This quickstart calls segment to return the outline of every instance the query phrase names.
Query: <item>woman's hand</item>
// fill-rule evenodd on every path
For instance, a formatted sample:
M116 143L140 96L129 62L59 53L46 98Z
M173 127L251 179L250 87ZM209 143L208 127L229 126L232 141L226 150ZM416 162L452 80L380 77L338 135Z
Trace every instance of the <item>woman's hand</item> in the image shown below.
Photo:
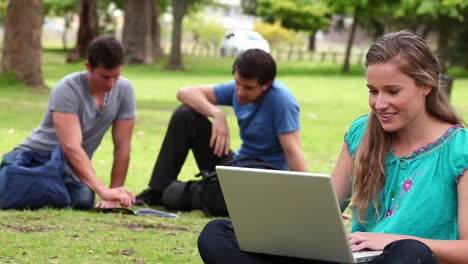
M382 250L387 245L397 240L403 239L402 235L382 233L372 232L355 232L348 235L350 245L355 245L351 248L353 252L360 251L365 249L372 250Z

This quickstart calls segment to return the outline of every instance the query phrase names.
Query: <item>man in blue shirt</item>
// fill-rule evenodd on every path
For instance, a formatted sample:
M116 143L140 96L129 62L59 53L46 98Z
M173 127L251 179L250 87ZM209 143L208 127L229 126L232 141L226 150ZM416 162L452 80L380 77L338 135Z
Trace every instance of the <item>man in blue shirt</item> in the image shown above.
M136 198L136 204L161 205L161 196L166 187L176 179L190 149L193 153L200 170L214 171L215 166L235 157L250 156L260 158L271 164L286 170L307 171L300 143L299 105L290 91L282 82L275 80L276 72L276 63L270 54L258 49L252 49L244 52L237 58L233 65L234 80L215 85L197 85L180 88L176 96L184 104L176 109L173 114L150 180L149 188L140 193ZM234 153L230 150L230 135L225 113L216 105L228 105L233 107L238 122L242 144L239 150ZM206 117L212 117L211 121Z

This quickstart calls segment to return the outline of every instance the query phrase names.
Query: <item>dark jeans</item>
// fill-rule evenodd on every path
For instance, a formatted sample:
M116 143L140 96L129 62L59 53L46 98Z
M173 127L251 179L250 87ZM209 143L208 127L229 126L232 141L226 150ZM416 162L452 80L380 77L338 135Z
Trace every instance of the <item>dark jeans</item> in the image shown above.
M170 120L166 134L154 167L149 185L151 189L161 192L172 182L176 180L190 149L192 151L199 169L213 171L215 170L215 166L220 164L232 154L225 155L220 157L216 156L213 152L213 148L209 147L209 143L211 136L212 126L211 122L205 117L186 105L181 105L174 111Z
M215 219L207 224L202 231L198 239L198 247L201 257L206 264L213 264L217 263L230 264L238 263L247 264L286 263L290 264L295 263L319 264L332 263L323 261L310 260L247 252L240 249L237 242L231 221L226 219ZM424 244L417 240L399 240L388 245L384 248L383 253L370 263L374 264L437 264L438 262L431 250Z
M72 208L77 209L84 210L93 208L94 204L95 194L93 190L87 185L81 181L79 179L67 164L65 164L65 169L63 177L64 182L68 192L69 192L72 204ZM4 167L12 164L15 159L22 151L17 149L6 153L3 157L2 162L0 168L0 205L2 204L3 198L3 194L5 178Z

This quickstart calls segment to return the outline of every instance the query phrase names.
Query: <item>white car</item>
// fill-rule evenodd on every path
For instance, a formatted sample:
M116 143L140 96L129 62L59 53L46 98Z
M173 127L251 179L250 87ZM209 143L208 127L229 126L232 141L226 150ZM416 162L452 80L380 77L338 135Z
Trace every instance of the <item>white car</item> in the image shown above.
M255 48L263 50L270 53L271 51L268 41L264 38L258 32L247 30L231 30L225 34L221 42L220 49L221 56L236 56L240 53L246 50Z

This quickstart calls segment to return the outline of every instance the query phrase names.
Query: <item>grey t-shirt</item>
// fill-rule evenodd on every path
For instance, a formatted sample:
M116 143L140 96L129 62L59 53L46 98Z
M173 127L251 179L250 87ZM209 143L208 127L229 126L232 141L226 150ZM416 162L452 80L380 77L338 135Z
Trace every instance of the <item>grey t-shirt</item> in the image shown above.
M22 149L34 149L52 151L55 146L60 144L54 126L52 112L57 111L76 114L79 118L80 123L82 130L82 146L90 159L99 145L105 133L115 120L133 119L136 115L135 111L136 107L134 90L129 80L123 77L119 77L114 87L106 95L103 107L100 110L92 96L88 83L88 71L83 71L70 74L65 77L52 89L49 103L42 122L38 127L34 129L31 133L17 148Z

